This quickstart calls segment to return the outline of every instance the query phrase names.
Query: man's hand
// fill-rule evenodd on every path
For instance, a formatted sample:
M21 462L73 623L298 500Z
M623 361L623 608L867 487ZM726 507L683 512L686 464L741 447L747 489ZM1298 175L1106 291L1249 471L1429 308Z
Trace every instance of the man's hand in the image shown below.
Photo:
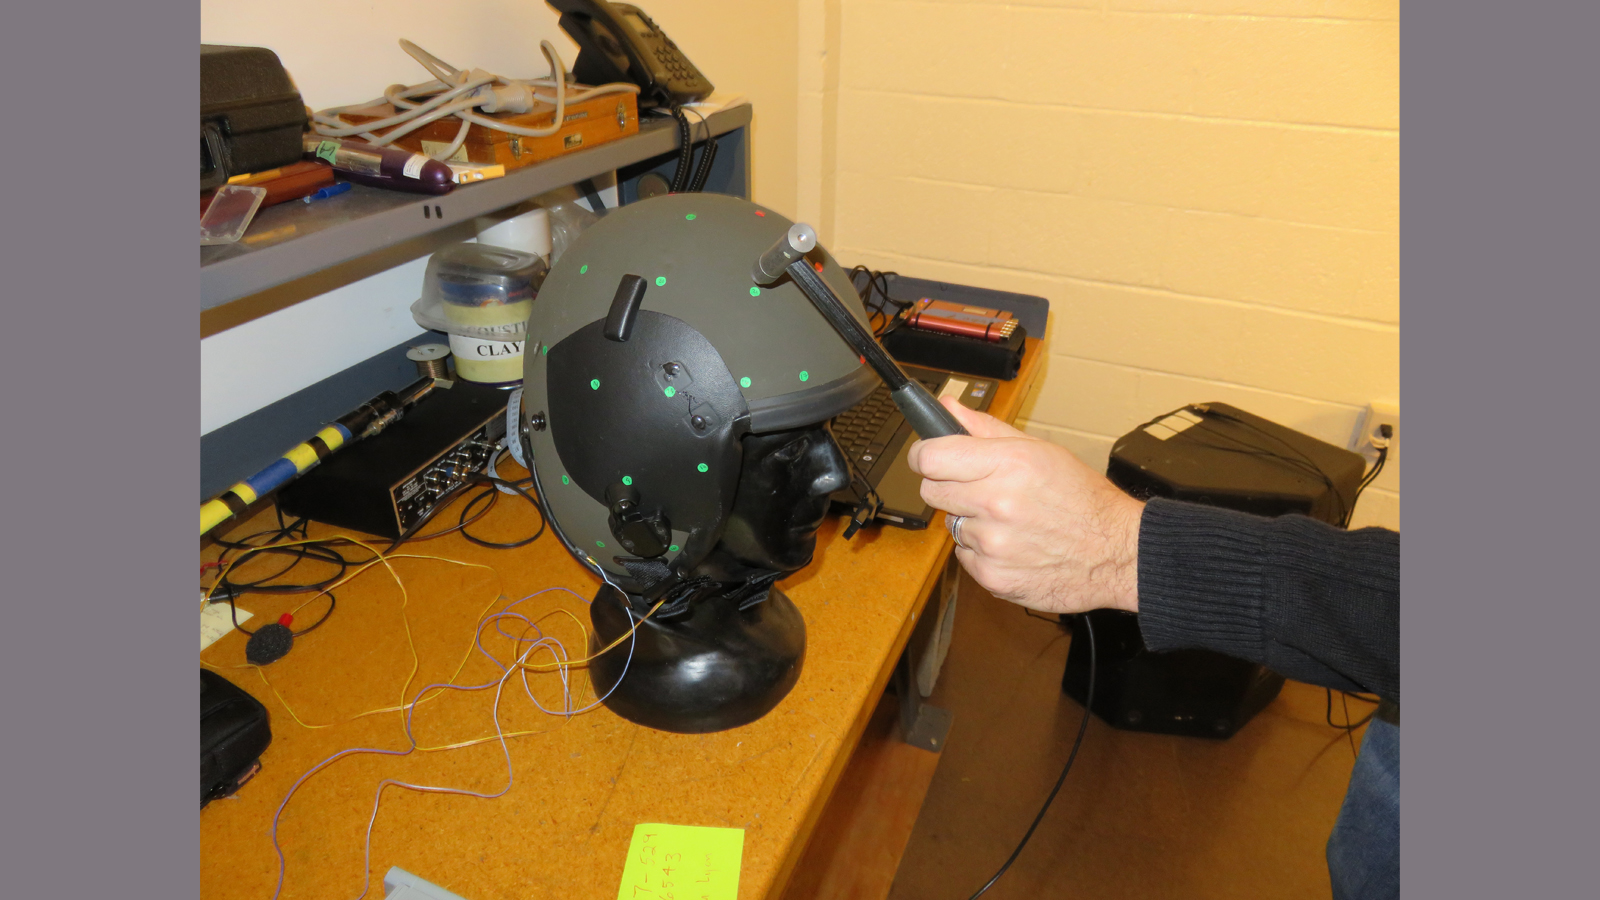
M1046 612L1073 613L1104 607L1137 611L1137 558L1139 525L1143 507L1060 446L1027 435L987 415L946 399L943 403L972 434L915 442L908 453L911 469L924 476L920 493L929 504L952 515L968 516L961 529L962 545L954 550L959 561L981 585L1003 599Z

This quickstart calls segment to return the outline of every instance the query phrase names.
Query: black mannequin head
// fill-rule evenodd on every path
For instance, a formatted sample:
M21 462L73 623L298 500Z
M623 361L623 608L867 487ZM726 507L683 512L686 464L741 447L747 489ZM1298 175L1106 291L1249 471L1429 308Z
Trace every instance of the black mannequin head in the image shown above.
M644 621L630 640L592 663L594 682L610 708L634 722L669 731L696 733L730 729L758 719L783 699L798 680L805 652L805 625L799 611L780 590L764 586L809 564L815 551L816 532L828 512L829 496L849 483L849 470L844 456L825 427L817 425L741 438L743 462L733 506L720 541L693 573L708 580L676 615ZM590 606L597 649L627 632L646 604L607 586Z
M753 572L774 571L786 575L809 565L815 550L815 533L827 514L830 494L847 486L851 478L845 458L826 429L819 425L764 434L745 435L742 439L742 469L732 508L719 543L695 571L723 583L743 583Z

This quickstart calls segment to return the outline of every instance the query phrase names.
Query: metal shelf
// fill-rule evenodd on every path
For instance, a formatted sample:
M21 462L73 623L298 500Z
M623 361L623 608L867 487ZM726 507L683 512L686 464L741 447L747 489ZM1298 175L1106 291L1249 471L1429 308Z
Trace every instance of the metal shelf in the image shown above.
M207 310L492 212L570 184L668 153L677 148L678 132L672 119L654 118L641 123L639 134L517 170L502 178L463 186L442 197L426 196L358 186L340 196L312 204L286 203L264 210L255 218L245 242L201 248L201 311ZM712 135L721 135L749 124L753 109L747 104L712 113L707 119Z

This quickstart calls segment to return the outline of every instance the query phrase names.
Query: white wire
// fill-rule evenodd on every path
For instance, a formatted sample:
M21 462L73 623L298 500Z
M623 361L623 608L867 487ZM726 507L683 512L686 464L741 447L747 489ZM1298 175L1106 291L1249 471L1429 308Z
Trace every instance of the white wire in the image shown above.
M525 689L536 707L547 714L571 717L597 708L616 688L615 684L606 694L582 709L574 710L569 679L570 657L559 640L545 636L529 617L509 611L519 604L552 591L563 591L588 602L583 596L568 588L554 587L537 591L507 605L478 623L477 631L480 636L484 626L501 618L512 618L522 621L541 635L516 657L513 666L503 665L483 649L479 637L474 642L503 671L498 679L478 685L432 684L420 689L403 713L409 746L402 751L373 748L352 748L339 751L308 770L295 781L276 809L271 830L272 843L278 857L279 869L273 900L281 896L287 865L278 836L279 821L290 800L305 781L340 758L362 752L388 756L407 756L419 749L412 730L412 716L423 697L435 689L463 691L475 691L495 687L491 714L507 768L507 784L493 794L468 789L410 783L388 778L382 779L377 786L364 840L363 891L355 900L363 899L371 887L371 840L384 789L393 786L424 793L454 794L483 799L495 799L508 793L514 784L514 772L505 730L500 718L500 706L504 684L515 669L520 668ZM563 684L562 711L547 710L533 696L527 681L527 670L522 664L541 647L549 649L559 662L558 668ZM637 639L636 631L631 637L624 676L632 659ZM636 617L628 610L630 623Z
M564 125L566 106L608 94L640 92L637 84L611 83L568 94L564 65L558 52L548 40L542 40L539 46L550 67L550 77L539 79L512 79L475 69L468 71L454 67L409 40L400 39L401 47L436 78L432 81L410 86L390 85L382 99L369 102L368 107L385 101L400 111L394 115L371 122L352 124L341 117L356 106L334 107L314 113L312 117L317 133L331 137L359 137L382 147L439 119L456 115L462 123L450 145L427 154L438 161L451 158L465 142L472 125L519 136L545 137L557 134ZM526 88L533 99L555 105L551 126L536 128L516 125L472 112L478 106L494 101L484 89L496 84ZM553 88L553 93L543 93L538 88ZM413 98L429 96L419 104Z
M518 493L516 490L498 483L501 479L496 470L496 465L499 460L507 451L506 446L502 445L492 455L489 462L486 467L487 473L490 477L496 479L494 485L498 491L505 494L514 495Z

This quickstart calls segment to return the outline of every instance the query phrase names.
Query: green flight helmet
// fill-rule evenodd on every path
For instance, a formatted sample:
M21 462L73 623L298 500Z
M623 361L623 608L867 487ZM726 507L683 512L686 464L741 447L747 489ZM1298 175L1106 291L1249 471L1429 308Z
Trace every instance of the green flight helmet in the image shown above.
M880 379L831 327L790 279L762 287L752 280L753 264L793 223L770 209L732 196L690 193L659 196L613 210L587 229L550 270L528 320L521 416L535 484L552 529L578 560L631 594L653 593L687 576L719 540L740 478L742 436L820 424L866 398ZM807 256L861 322L869 321L848 276L820 245ZM641 582L625 563L658 574Z

